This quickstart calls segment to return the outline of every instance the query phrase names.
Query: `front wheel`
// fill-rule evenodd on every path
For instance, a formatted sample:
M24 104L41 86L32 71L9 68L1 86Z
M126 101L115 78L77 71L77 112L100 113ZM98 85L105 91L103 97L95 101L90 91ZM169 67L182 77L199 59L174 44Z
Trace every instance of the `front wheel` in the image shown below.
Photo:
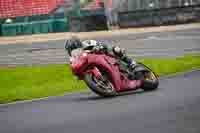
M115 96L116 94L116 92L114 86L113 86L112 82L110 82L106 76L105 78L103 74L103 77L100 79L96 78L93 74L89 73L87 74L85 74L84 79L85 82L92 91L97 94L104 97L108 97Z
M154 72L149 68L143 64L140 63L138 67L142 67L143 68L142 71L137 72L137 74L140 80L143 80L143 85L140 87L145 91L150 91L154 90L158 88L159 82L158 78Z

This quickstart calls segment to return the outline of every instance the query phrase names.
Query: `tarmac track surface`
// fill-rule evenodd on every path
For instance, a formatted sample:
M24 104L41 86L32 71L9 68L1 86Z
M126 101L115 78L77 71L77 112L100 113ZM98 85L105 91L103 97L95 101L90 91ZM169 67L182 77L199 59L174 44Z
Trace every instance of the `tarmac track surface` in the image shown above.
M128 55L135 57L152 56L160 57L173 56L178 56L189 53L200 53L200 28L195 29L185 30L173 32L159 32L155 33L133 34L122 34L117 31L113 37L96 38L92 38L95 39L100 40L112 45L118 45L127 50ZM21 65L31 65L54 64L62 64L68 62L68 58L64 49L64 45L66 40L60 40L58 41L52 41L40 43L24 44L0 45L0 65L8 65L12 66ZM87 39L92 39L91 37Z
M101 98L91 93L72 94L61 97L53 97L46 99L37 101L21 103L9 105L0 105L0 133L112 133L131 133L135 132L140 133L200 133L200 86L199 88L200 71L194 71L189 73L169 78L164 78L160 80L160 86L158 90L150 92L138 92L107 99Z

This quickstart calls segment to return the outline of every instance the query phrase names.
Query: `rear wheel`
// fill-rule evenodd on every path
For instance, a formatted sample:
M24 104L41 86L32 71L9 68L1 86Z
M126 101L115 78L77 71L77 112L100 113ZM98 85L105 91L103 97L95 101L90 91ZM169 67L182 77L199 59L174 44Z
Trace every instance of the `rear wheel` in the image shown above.
M149 91L157 89L159 84L159 81L156 75L151 69L146 66L142 64L138 64L141 65L138 67L141 67L145 68L145 69L139 72L137 72L139 79L143 80L143 84L141 88L145 91Z
M100 79L96 78L93 74L89 73L87 74L85 74L84 79L85 82L92 91L101 96L106 97L115 96L116 94L115 88L114 87L112 83L109 79L108 75L104 73L102 73L102 77Z

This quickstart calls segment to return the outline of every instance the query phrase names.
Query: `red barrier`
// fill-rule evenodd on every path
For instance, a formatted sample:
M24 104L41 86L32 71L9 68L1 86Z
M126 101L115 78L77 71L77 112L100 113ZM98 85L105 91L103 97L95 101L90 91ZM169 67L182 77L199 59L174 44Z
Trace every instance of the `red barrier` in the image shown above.
M101 0L96 0L96 6L99 7L100 5Z
M99 7L100 7L100 3L104 1L102 0L96 0L96 6ZM112 0L108 0L108 7L110 7L111 9L112 5Z
M47 14L59 6L64 0L0 0L0 18L16 17L19 16L30 16L34 15Z

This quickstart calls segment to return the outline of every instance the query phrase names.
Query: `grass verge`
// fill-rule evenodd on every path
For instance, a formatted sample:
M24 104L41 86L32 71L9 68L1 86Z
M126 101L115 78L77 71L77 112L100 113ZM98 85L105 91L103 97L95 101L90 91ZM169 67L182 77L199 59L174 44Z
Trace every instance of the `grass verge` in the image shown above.
M47 65L45 66L22 67L8 68L0 68L0 103L6 103L15 101L32 99L50 96L54 96L63 95L66 93L72 92L85 91L87 87L84 83L76 80L72 74L68 65ZM160 76L181 72L188 71L194 69L200 69L200 54L194 54L192 55L186 55L182 57L172 58L149 58L139 59L139 61L145 64L151 68Z

